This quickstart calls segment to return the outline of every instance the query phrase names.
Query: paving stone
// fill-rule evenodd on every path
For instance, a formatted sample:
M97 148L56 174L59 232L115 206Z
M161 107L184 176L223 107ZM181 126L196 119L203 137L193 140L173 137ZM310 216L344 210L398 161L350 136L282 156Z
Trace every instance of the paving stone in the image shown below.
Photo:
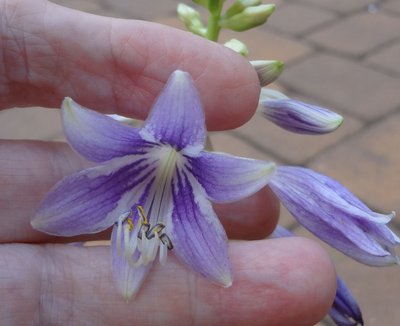
M400 290L399 275L399 266L383 267L371 267L358 263L332 248L311 234L305 228L300 227L295 230L296 235L313 239L317 242L329 253L338 273L351 291L359 304L363 314L365 325L371 326L396 325L400 318L400 311L398 308L398 294Z
M227 153L238 156L246 157L268 161L272 161L277 162L277 159L273 156L265 151L263 151L254 147L250 144L231 132L211 132L209 136L214 151L218 151Z
M48 140L52 139L56 136L62 135L62 129L60 115L58 109L32 108L17 108L15 109L8 109L0 112L0 139L25 139Z
M390 0L392 1L388 1L382 4L381 9L382 9L390 13L400 14L400 1L396 0Z
M310 34L307 39L327 49L350 55L359 56L388 42L398 37L400 28L400 20L381 13L369 14L371 13L363 13L357 15L351 16L344 20L338 23L322 29Z
M279 81L286 87L293 89L298 92L320 100L333 108L350 113L365 121L371 121L388 113L399 107L400 103L400 97L399 86L400 80L347 59L337 57L332 55L318 54L287 68L280 77Z
M286 64L304 57L311 53L312 49L303 43L296 40L288 36L284 37L275 32L258 29L255 29L238 34L230 31L223 31L221 34L221 42L224 42L232 38L237 38L246 44L250 50L249 57L250 60L265 59L275 59L283 61Z
M315 7L319 7L346 14L355 11L363 9L368 10L368 6L374 1L368 0L313 0L302 0L302 2L309 4L315 5Z
M333 149L323 154L311 164L312 167L338 180L345 185L371 207L383 212L387 213L393 210L400 212L400 156L399 147L400 131L399 127L400 123L400 112L388 117L384 120L374 125L363 132ZM396 223L400 225L400 215L395 218Z
M296 3L285 5L277 9L269 19L267 24L262 27L265 29L273 28L272 29L292 35L296 36L304 34L309 31L329 22L336 18L336 14L326 10L304 5Z
M303 164L322 151L338 142L342 139L355 132L361 127L361 123L355 119L345 116L345 121L341 127L333 133L319 136L301 135L288 132L276 126L259 115L251 120L243 126L233 131L247 140L256 146L275 155L282 160L283 163L290 164Z
M394 72L400 75L400 66L399 62L400 58L400 41L397 41L389 46L382 49L372 54L366 58L366 62L370 63L377 67L385 69L387 71Z

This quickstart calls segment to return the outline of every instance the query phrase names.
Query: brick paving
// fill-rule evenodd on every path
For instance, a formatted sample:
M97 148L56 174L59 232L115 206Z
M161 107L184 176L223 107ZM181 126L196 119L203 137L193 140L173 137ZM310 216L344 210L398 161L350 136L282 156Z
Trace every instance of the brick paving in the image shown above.
M373 208L383 212L394 210L400 211L400 84L400 0L367 1L361 0L279 0L276 12L268 24L257 30L243 33L240 38L247 43L251 51L250 59L280 59L286 62L286 70L274 87L281 89L291 96L335 109L344 115L345 123L336 133L321 137L299 136L288 134L258 117L234 131L210 135L215 148L240 155L273 160L285 164L302 164L323 172L341 181ZM397 306L400 289L400 274L398 268L369 268L353 262L334 250L328 249L339 271L358 299L364 312L366 325L394 326L400 324L400 311ZM59 4L93 13L124 18L133 18L150 20L181 28L181 24L175 15L176 0L151 1L145 0L55 0ZM0 138L63 140L59 117L57 111L23 109L5 110L0 113ZM302 235L307 234L294 221L287 212L283 210L282 223ZM395 229L400 230L400 216L392 223ZM232 33L225 33L222 38L229 38ZM319 325L329 325L327 321Z

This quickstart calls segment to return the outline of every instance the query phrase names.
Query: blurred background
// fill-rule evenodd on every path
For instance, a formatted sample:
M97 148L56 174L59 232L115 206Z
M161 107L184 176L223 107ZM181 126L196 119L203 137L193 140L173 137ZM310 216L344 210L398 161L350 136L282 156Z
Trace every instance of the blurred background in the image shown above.
M291 164L307 166L326 174L342 182L373 209L387 213L394 210L400 214L400 0L369 1L365 0L276 0L277 9L265 26L239 34L223 33L220 41L225 41L234 36L245 42L250 50L249 59L277 59L285 62L286 68L278 81L271 86L294 98L331 108L346 117L344 124L333 134L322 136L300 136L283 131L260 117L256 117L240 128L226 132L211 134L211 140L215 149L238 155L274 161L283 164ZM361 265L322 244L330 253L339 272L358 300L364 315L365 325L400 325L400 303L398 297L400 290L400 271L398 267L374 268ZM54 0L57 4L97 14L116 17L148 20L183 29L183 25L177 17L175 8L179 2L191 3L190 1L162 0L157 1L139 0ZM50 110L42 108L11 109L0 112L0 139L12 139L63 140L58 110ZM281 224L299 235L312 237L295 222L286 211L282 209ZM392 223L392 228L400 234L400 215ZM327 320L318 325L331 325Z

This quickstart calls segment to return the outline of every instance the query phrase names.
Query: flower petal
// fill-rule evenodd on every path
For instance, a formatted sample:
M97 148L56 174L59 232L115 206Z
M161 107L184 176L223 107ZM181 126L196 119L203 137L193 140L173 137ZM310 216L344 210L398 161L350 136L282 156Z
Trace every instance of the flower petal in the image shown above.
M117 243L117 228L115 225L112 232L111 243L112 266L114 283L117 290L120 295L127 301L131 300L136 295L149 272L152 266L152 263L150 263L145 266L134 268L130 266L126 258L118 251L116 241ZM124 240L120 244L121 246L120 251L123 252L124 248Z
M195 158L188 158L187 168L193 173L197 179L205 189L210 199L216 202L231 202L248 196L256 192L266 185L275 170L275 164L271 162L267 162L234 156L222 153L203 152Z
M230 286L232 282L232 278L227 249L227 238L224 229L215 214L210 203L205 196L204 190L190 174L190 172L178 171L173 183L173 197L174 207L172 215L172 223L173 227L171 237L172 242L174 247L173 252L183 263L206 278L225 286Z
M110 227L118 218L122 214L130 209L146 191L146 186L152 182L157 162L143 155L131 155L111 160L102 165L83 170L65 178L55 185L45 198L32 219L31 224L36 229L54 235L71 236L86 233L95 233Z
M325 176L308 169L297 167L279 167L269 183L271 187L282 203L302 225L321 239L354 259L366 264L380 266L395 263L397 259L391 244L395 240L388 228L383 223L389 221L392 215L387 216L373 212L364 205L352 194L337 182Z
M61 112L65 135L70 145L81 155L87 159L94 162L103 162L113 158L131 154L139 154L144 152L150 145L140 137L138 129L125 125L107 116L88 109L81 106L69 98L65 98L62 104Z
M206 136L205 119L201 103L191 78L188 73L180 71L175 71L170 77L166 85L157 99L143 127L140 131L141 136L147 141L159 143L167 143L179 150L191 155L195 155L203 148Z

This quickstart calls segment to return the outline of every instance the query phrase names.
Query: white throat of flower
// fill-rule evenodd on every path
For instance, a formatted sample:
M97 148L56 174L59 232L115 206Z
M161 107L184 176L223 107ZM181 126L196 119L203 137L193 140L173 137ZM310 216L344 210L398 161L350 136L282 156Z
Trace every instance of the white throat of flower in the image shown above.
M149 195L143 206L137 205L138 218L135 224L132 218L132 210L121 215L116 223L117 227L116 243L118 255L126 257L130 266L135 268L145 266L155 260L159 251L159 260L162 265L166 262L168 250L173 250L173 245L168 235L172 228L171 224L166 218L171 215L172 205L172 198L171 189L172 179L175 169L180 157L175 149L169 146L162 146L153 150L151 155L155 160L159 162L156 172L156 176L149 192ZM149 212L149 218L145 213Z

